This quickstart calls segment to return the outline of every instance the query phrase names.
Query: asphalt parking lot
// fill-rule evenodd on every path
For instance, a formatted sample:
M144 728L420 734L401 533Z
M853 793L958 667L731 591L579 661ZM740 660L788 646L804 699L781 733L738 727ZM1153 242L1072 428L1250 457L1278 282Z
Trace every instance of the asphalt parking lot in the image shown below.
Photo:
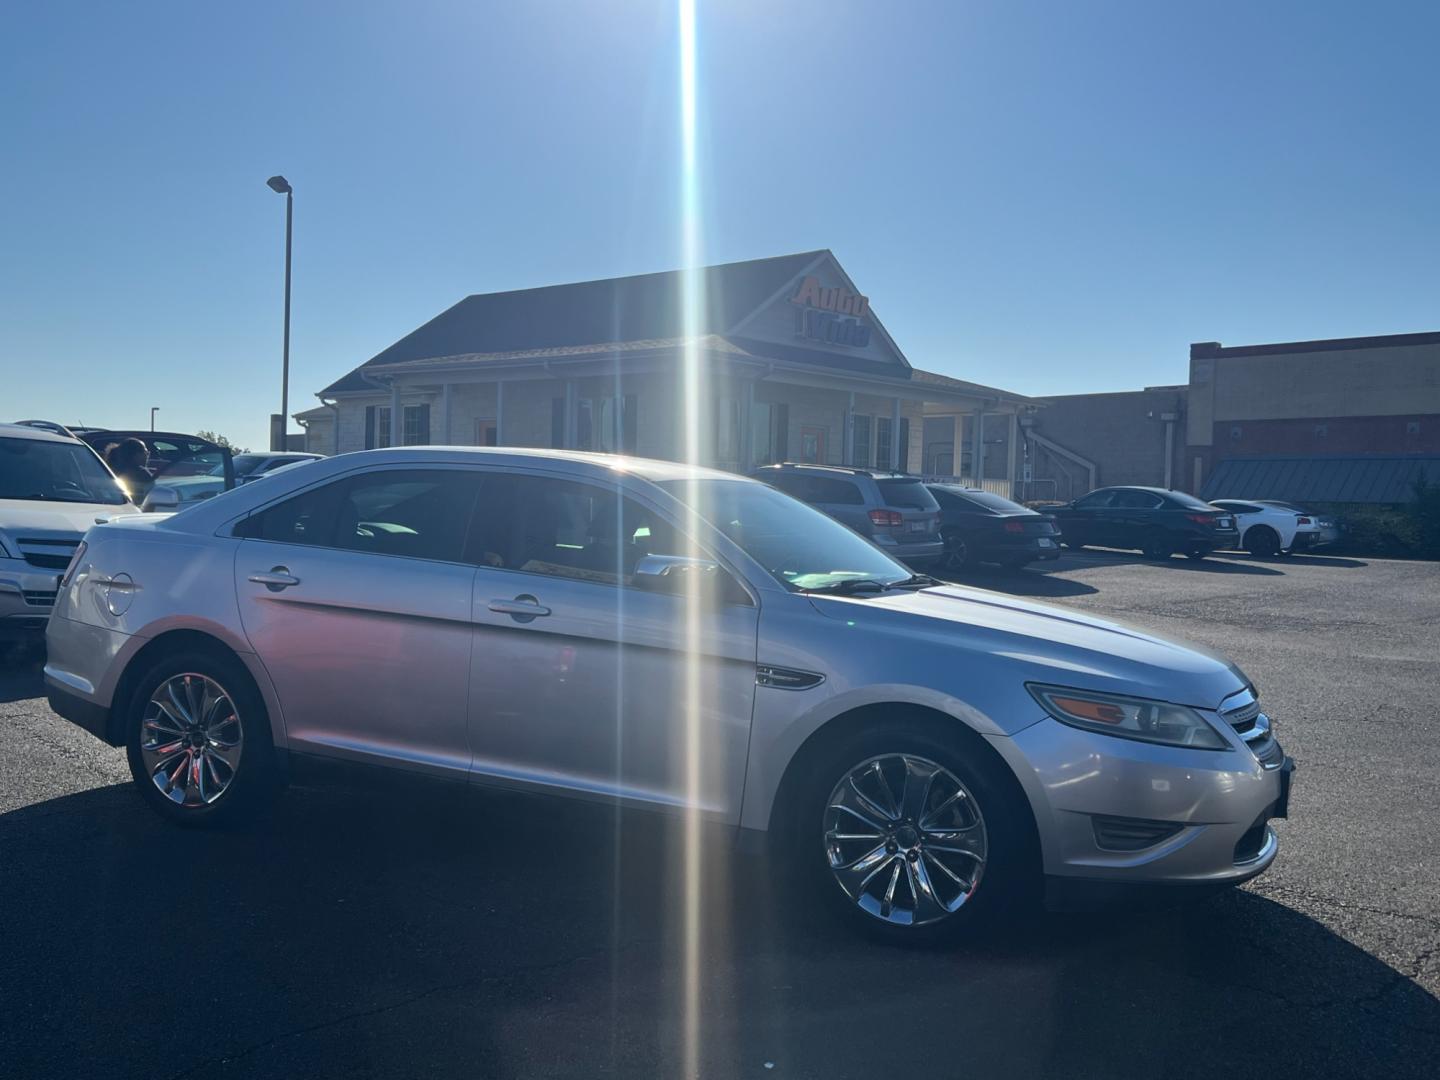
M1242 556L1153 564L1118 553L1083 553L1042 572L974 572L966 581L1122 618L1228 652L1250 673L1300 770L1276 868L1244 888L1192 905L1038 916L952 953L882 948L790 917L762 862L732 854L716 839L705 856L699 1028L687 1032L681 1009L686 950L678 932L679 837L664 823L568 805L451 791L293 788L269 821L251 830L209 834L166 827L130 792L123 758L49 713L33 663L0 671L0 1077L674 1076L692 1059L704 1076L868 1077L910 1073L931 1076L1432 1076L1440 1050L1440 746L1434 692L1440 681L1440 564L1307 557L1261 561Z

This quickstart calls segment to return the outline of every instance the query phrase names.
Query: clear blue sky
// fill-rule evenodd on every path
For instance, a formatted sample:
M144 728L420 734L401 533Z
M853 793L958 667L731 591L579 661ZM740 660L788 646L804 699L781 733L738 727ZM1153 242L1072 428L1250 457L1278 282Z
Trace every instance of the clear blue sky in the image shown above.
M700 120L706 262L832 247L915 365L1035 394L1117 389L1184 380L1190 341L1249 342L1440 329L1440 4L1304 3L700 0ZM313 392L466 294L671 268L680 263L676 14L674 0L153 3L58 3L9 5L0 54L0 419L36 416L111 426L143 425L156 404L163 427L216 429L252 446L264 445L267 414L278 408L283 202L263 181L281 171L296 185L292 411L314 404Z

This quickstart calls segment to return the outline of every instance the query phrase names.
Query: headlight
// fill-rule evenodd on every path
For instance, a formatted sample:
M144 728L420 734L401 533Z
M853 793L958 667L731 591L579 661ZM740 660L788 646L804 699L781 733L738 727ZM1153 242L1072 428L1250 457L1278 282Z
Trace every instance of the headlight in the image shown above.
M1145 699L1058 687L1031 684L1027 688L1050 716L1068 725L1119 737L1154 743L1209 750L1225 750L1231 748L1223 737L1196 711L1188 707Z

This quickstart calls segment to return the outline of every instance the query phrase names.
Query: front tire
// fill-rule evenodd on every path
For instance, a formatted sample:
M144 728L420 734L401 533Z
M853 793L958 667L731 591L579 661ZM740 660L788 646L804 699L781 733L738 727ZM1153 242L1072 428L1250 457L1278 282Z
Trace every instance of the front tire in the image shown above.
M236 658L206 651L186 651L161 658L141 676L128 703L125 721L127 756L132 775L143 800L166 820L188 826L209 826L256 816L276 792L276 764L267 711L250 675Z
M795 801L789 846L806 894L818 905L863 932L896 943L933 944L949 941L1034 897L1039 874L1031 813L1012 777L970 730L904 719L852 734L825 748Z
M1173 546L1162 533L1153 533L1146 536L1142 544L1142 553L1147 558L1155 560L1168 560L1173 553Z
M943 537L945 552L941 564L948 571L959 571L966 568L970 561L970 554L964 538L957 532L948 532Z

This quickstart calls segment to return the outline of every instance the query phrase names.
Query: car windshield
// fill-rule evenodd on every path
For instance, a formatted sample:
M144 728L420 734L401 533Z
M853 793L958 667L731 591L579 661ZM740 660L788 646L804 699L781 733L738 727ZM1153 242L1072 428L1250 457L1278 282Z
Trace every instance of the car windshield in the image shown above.
M955 496L994 513L1012 514L1029 512L1026 507L1001 496L985 491L963 489L956 487L948 487L943 489Z
M889 584L910 579L910 571L831 517L764 484L742 480L702 479L663 481L658 485L695 509L696 513L730 538L783 585L794 590L822 588L855 578Z
M0 438L0 499L28 500L119 505L128 501L121 487L88 447L74 443L22 438Z
M1190 510L1211 511L1215 508L1210 504L1186 493L1175 491L1168 491L1165 496L1169 507Z

